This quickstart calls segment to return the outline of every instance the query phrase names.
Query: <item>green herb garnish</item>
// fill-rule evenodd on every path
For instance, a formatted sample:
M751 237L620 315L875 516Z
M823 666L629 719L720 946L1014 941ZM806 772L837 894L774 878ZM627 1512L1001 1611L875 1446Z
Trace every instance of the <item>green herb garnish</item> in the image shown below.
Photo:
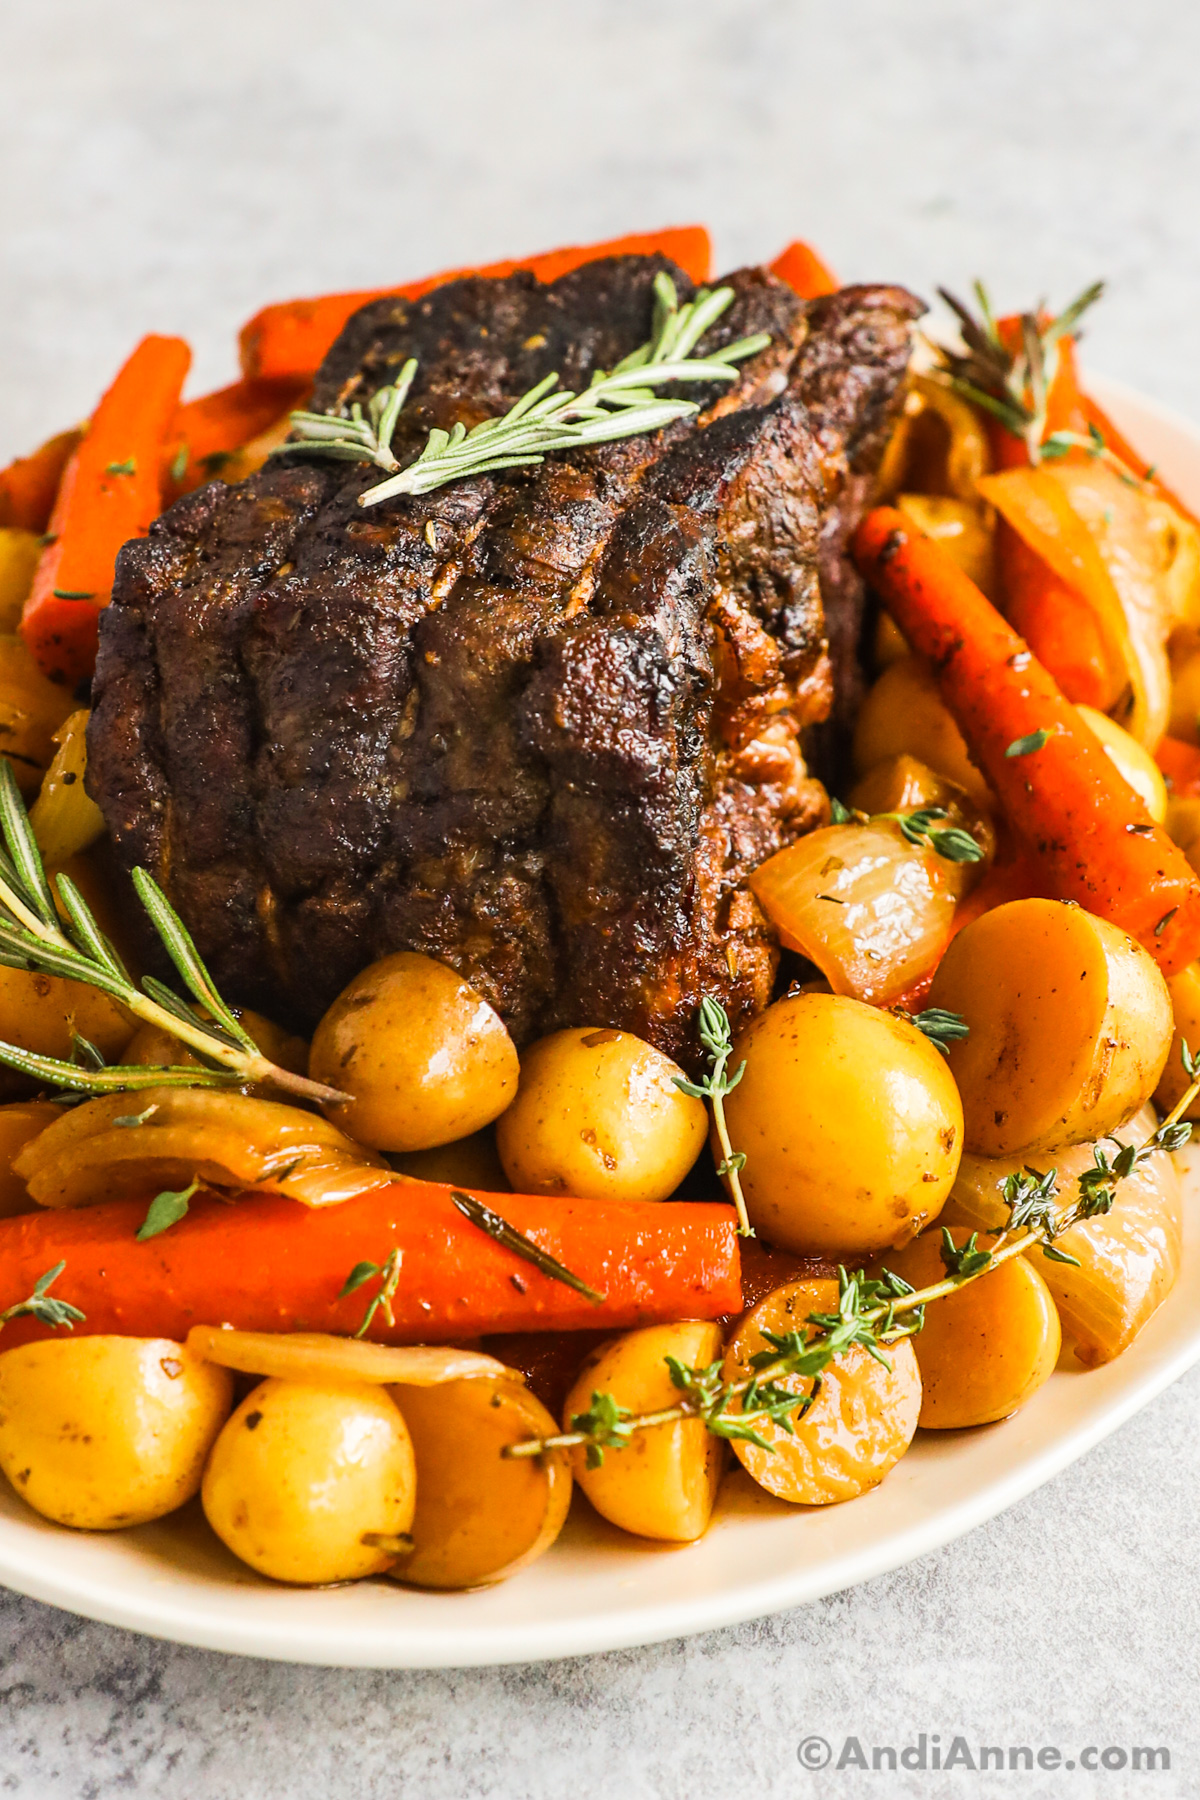
M10 1321L22 1316L31 1316L51 1328L73 1329L75 1323L85 1321L85 1315L81 1310L69 1303L49 1295L48 1290L66 1269L66 1263L63 1259L36 1280L32 1294L26 1299L0 1312L0 1329Z
M564 1284L596 1304L602 1304L606 1296L599 1293L498 1214L474 1197L459 1190L452 1190L450 1197L456 1209L480 1230L514 1254L530 1263L545 1275Z
M701 1082L695 1083L683 1077L674 1077L674 1084L687 1094L710 1101L722 1159L717 1166L717 1176L727 1179L737 1212L739 1235L751 1237L755 1235L749 1221L739 1173L746 1163L746 1153L733 1151L724 1111L724 1097L740 1083L745 1071L744 1060L732 1076L728 1075L728 1065L733 1049L730 1023L724 1008L713 998L707 996L701 1001L698 1017L698 1035L709 1060L709 1073Z
M199 1179L194 1179L185 1190L160 1192L151 1202L144 1221L136 1234L137 1241L143 1242L155 1237L181 1221L188 1213L190 1201L200 1186Z

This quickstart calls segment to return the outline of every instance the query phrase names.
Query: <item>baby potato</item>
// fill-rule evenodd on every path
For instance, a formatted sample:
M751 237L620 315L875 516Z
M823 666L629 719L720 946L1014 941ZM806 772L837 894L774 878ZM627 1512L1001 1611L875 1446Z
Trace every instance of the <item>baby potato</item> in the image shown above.
M13 1171L12 1162L23 1148L49 1126L62 1117L62 1108L50 1102L30 1101L0 1105L0 1219L36 1210L36 1203L29 1194L24 1179Z
M1018 1410L1048 1379L1058 1361L1062 1339L1059 1317L1045 1280L1025 1257L1016 1255L955 1293L928 1304L923 1328L912 1340L923 1388L919 1424L924 1428L951 1429L981 1425L1004 1418ZM941 1228L933 1228L887 1259L886 1266L916 1288L931 1286L945 1278ZM962 1226L950 1229L956 1249L968 1241L971 1234ZM995 1240L983 1237L978 1246L988 1249Z
M1161 825L1166 820L1168 808L1167 788L1162 774L1150 753L1133 736L1105 714L1081 703L1075 709L1088 728L1099 740L1110 760L1127 783L1141 798L1151 818Z
M69 1061L72 1057L76 1034L87 1039L97 1047L108 1061L116 1062L132 1035L134 1020L108 996L87 984L30 970L0 967L0 1035L9 1043L33 1052Z
M970 1035L950 1045L949 1063L962 1097L968 1150L988 1158L1047 1151L1106 1135L1147 1101L1160 1079L1171 1042L1171 1002L1164 979L1150 955L1122 930L1075 905L1044 899L1023 899L997 907L971 922L952 942L933 980L928 1004L964 1015Z
M517 1192L576 1195L594 1199L660 1201L672 1194L697 1159L708 1129L708 1114L702 1101L681 1091L675 1083L685 1072L669 1058L638 1037L612 1028L562 1030L531 1045L522 1058L517 1098L496 1124L497 1149L507 1175Z
M30 822L45 864L59 867L70 858L87 850L106 830L103 814L85 790L87 708L74 711L54 734L55 753L30 812Z
M250 1009L234 1009L239 1021L262 1053L279 1066L297 1074L306 1073L309 1047L304 1040ZM139 1066L199 1066L201 1059L186 1045L162 1028L151 1024L142 1024L123 1051L122 1062ZM199 1007L194 1007L198 1017L204 1016ZM265 1094L269 1091L265 1087L259 1091Z
M572 1450L575 1478L601 1516L635 1535L671 1542L691 1542L703 1535L710 1521L724 1466L724 1444L698 1420L687 1420L656 1426L635 1434L626 1448L605 1451L600 1467L588 1468L584 1451ZM589 1411L594 1392L611 1393L619 1405L636 1414L676 1406L681 1395L671 1381L665 1358L670 1354L689 1367L706 1367L721 1357L723 1342L721 1330L715 1323L688 1321L636 1330L599 1346L586 1358L564 1404L563 1425L569 1431L574 1416Z
M461 1188L491 1192L509 1191L511 1186L502 1167L496 1147L494 1129L488 1127L463 1139L428 1150L395 1155L390 1159L397 1173L417 1180L455 1185Z
M978 803L988 804L989 791L982 775L970 759L961 733L941 698L935 678L924 663L909 655L891 662L867 694L858 715L853 742L853 760L856 771L863 774L880 761L908 752L962 788Z
M22 640L16 636L0 636L0 752L10 760L19 788L27 798L35 794L55 752L54 735L76 707L71 690L51 682L40 669Z
M262 1574L293 1584L318 1585L376 1575L391 1567L397 1552L393 1541L408 1534L414 1516L416 1483L412 1444L403 1417L385 1389L372 1384L315 1385L270 1378L254 1389L228 1420L214 1446L202 1481L202 1503L211 1527L234 1554ZM378 1535L385 1544L365 1541Z
M724 1102L733 1149L747 1156L741 1179L751 1223L770 1242L807 1255L834 1254L848 1259L905 1242L938 1215L954 1181L963 1142L963 1114L954 1081L939 1050L909 1022L848 997L805 992L774 1003L738 1036L731 1067L745 1059L745 1075Z
M395 1385L391 1390L412 1438L417 1472L417 1502L411 1529L415 1549L388 1573L406 1584L439 1589L467 1589L504 1580L539 1557L555 1542L567 1517L573 1485L569 1457L562 1449L534 1458L503 1458L502 1450L523 1440L556 1433L554 1418L517 1378L494 1379L467 1379L430 1386Z
M1200 1054L1200 963L1192 963L1167 982L1173 1014L1174 1030L1165 1064L1154 1096L1157 1105L1163 1113L1171 1111L1191 1084L1182 1061L1182 1052L1185 1042L1191 1051ZM1200 1097L1186 1111L1182 1117L1191 1120L1200 1119Z
M902 1339L886 1348L886 1365L857 1345L837 1357L823 1373L819 1395L806 1413L789 1419L792 1430L769 1420L755 1419L754 1430L772 1445L770 1451L741 1439L733 1442L734 1452L755 1481L776 1497L798 1504L821 1505L849 1500L879 1484L909 1446L916 1430L921 1402L921 1379L910 1341ZM727 1381L743 1381L752 1373L751 1358L771 1348L764 1333L782 1335L802 1328L809 1314L837 1311L839 1292L836 1280L796 1280L772 1292L742 1318L729 1341L723 1372ZM777 1383L803 1399L812 1389L812 1378L786 1375Z
M519 1059L501 1017L448 966L416 953L401 952L376 962L355 977L322 1018L314 1035L309 1063L310 1078L353 1095L351 1102L326 1108L329 1117L354 1140L380 1150L406 1152L430 1149L463 1138L496 1120L516 1093Z
M0 528L0 633L13 634L18 631L22 610L31 587L41 553L40 541L36 533L14 527Z
M60 1524L91 1530L113 1530L159 1518L181 1506L197 1492L208 1453L230 1410L233 1380L228 1370L206 1363L172 1340L98 1335L34 1341L0 1355L0 1467L18 1493L38 1512Z

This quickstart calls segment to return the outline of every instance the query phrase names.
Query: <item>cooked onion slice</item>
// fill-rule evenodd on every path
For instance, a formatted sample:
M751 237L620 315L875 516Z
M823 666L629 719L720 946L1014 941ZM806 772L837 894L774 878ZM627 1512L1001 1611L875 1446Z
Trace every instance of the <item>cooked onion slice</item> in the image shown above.
M1171 1157L1158 1151L1131 1176L1118 1183L1112 1212L1081 1223L1056 1240L1059 1247L1078 1259L1080 1267L1054 1262L1034 1251L1032 1260L1054 1296L1065 1333L1073 1339L1080 1362L1092 1367L1113 1359L1129 1346L1173 1287L1180 1264L1182 1219L1179 1179ZM1000 1193L1006 1176L1023 1166L1021 1159L994 1162L964 1154L955 1188L941 1219L991 1230L1001 1226L1008 1215ZM1093 1145L1084 1143L1058 1153L1044 1164L1058 1168L1060 1203L1065 1208L1076 1202L1078 1177L1093 1161ZM1123 1144L1144 1142L1157 1126L1157 1116L1146 1107L1114 1135ZM1104 1146L1111 1158L1117 1148L1109 1139Z
M518 1383L524 1379L518 1372L484 1354L447 1346L392 1347L351 1338L318 1333L277 1334L198 1325L187 1334L186 1349L206 1361L246 1373L300 1382L360 1382L425 1386L478 1377L501 1378Z
M380 1155L353 1142L324 1118L295 1107L226 1090L151 1088L89 1100L63 1115L22 1149L12 1165L36 1202L45 1207L73 1207L185 1187L195 1179L216 1187L277 1191L313 1207L341 1202L394 1179Z
M882 1006L895 1001L936 965L949 939L955 906L965 886L970 865L956 864L908 841L893 822L833 825L816 831L771 857L751 876L749 885L786 945L815 962L835 992Z

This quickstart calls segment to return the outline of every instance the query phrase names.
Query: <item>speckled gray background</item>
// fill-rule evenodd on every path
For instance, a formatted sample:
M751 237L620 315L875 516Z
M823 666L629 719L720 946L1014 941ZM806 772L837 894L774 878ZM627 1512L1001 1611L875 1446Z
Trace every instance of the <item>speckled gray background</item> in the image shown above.
M798 233L812 237L846 276L899 278L924 291L986 272L1004 304L1072 293L1099 272L1114 284L1088 340L1093 362L1198 418L1200 14L1180 0L842 0L822 5L793 0L365 0L10 0L0 10L0 457L81 414L142 330L183 331L196 346L196 390L232 377L235 327L266 298L403 278L457 262L700 216L712 222L722 262L759 257ZM1198 1372L1059 1480L972 1537L893 1576L778 1619L644 1651L500 1672L379 1675L267 1666L157 1644L0 1596L0 1792L25 1799L275 1800L275 1796L606 1797L944 1795L1200 1795L1197 1641ZM1171 1773L807 1775L795 1751L807 1733L904 1744L922 1730L994 1743L1169 1744Z

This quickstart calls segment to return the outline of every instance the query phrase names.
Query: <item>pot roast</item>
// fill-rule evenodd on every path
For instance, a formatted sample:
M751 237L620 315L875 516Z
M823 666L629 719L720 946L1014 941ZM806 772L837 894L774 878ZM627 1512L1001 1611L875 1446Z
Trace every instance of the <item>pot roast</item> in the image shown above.
M102 616L87 773L122 864L149 867L178 908L228 999L310 1026L357 970L389 951L415 949L451 964L500 1010L519 1044L563 1024L629 1028L690 1063L697 1001L711 993L737 1021L769 1000L779 947L743 878L757 863L827 817L825 791L808 771L854 707L862 592L844 548L864 507L900 393L918 301L897 287L853 287L807 305L760 268L727 277L737 296L696 354L763 330L772 340L728 385L677 389L703 410L663 430L359 509L357 497L381 475L367 465L282 454L237 486L215 481L179 501L120 556L111 604ZM497 415L553 369L576 391L651 336L653 277L666 268L684 301L694 290L683 272L657 256L597 261L546 286L529 275L453 281L416 301L376 300L351 318L317 374L314 410L366 400L414 356L419 370L392 445L403 463L417 453L430 429Z

